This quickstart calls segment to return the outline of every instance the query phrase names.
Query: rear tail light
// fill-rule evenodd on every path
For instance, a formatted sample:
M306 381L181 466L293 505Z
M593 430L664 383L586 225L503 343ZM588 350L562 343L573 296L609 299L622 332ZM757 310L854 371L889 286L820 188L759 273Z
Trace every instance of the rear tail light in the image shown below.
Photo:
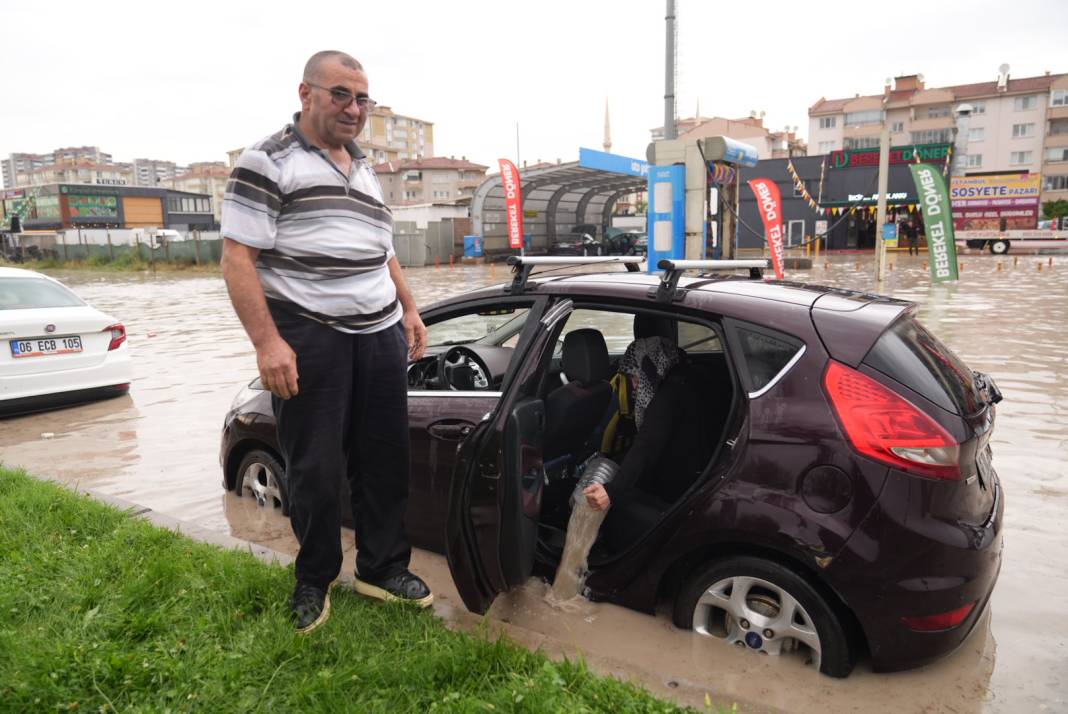
M921 632L930 632L947 630L959 626L973 610L976 602L972 602L952 611L933 615L921 616L905 616L900 619L909 629Z
M948 432L924 412L902 397L869 377L835 361L831 361L824 377L824 385L844 432L855 449L867 456L907 472L925 477L949 480L961 480L959 445Z
M108 327L103 330L105 332L110 332L111 339L108 348L108 352L116 349L126 341L126 332L125 328L121 323L117 323Z

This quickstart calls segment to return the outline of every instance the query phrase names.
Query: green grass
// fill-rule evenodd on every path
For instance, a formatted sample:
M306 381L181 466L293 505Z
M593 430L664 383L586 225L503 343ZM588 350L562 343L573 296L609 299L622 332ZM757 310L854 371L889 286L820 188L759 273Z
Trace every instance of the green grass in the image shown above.
M63 711L468 712L503 711L542 712L657 712L678 710L633 685L592 674L581 661L556 662L501 638L449 631L428 611L368 601L342 587L333 588L331 621L307 637L294 634L286 606L292 587L292 569L264 564L247 553L222 550L155 527L89 498L0 466L0 711Z

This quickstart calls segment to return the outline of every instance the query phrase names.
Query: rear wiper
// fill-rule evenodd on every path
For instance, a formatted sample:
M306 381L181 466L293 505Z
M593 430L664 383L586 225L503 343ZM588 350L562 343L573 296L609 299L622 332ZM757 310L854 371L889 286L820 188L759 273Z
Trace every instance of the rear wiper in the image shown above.
M987 404L996 404L1003 400L1002 394L992 379L987 375L977 371L973 371L974 383Z

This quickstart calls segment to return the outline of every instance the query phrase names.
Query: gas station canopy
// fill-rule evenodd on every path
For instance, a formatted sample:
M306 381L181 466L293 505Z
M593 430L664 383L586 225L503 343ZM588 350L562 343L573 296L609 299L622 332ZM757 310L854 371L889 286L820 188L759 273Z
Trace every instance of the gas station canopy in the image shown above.
M624 196L647 188L648 166L647 161L581 148L579 161L519 169L523 200L523 232L528 238L528 249L536 253L544 252L557 235L567 233L577 224L593 224L608 227L615 203ZM473 232L484 238L484 250L490 253L508 251L505 197L501 176L497 174L486 179L475 192L472 203Z

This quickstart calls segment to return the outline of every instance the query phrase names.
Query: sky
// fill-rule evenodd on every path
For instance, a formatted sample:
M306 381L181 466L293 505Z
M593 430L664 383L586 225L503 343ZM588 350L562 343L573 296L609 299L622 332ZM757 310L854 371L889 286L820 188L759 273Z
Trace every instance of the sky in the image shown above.
M299 107L297 89L305 59L322 48L346 51L364 63L372 97L399 113L434 122L434 154L467 158L496 169L496 159L574 161L581 146L601 149L606 100L610 111L613 152L643 159L652 128L663 125L665 73L665 0L436 1L279 3L272 0L157 3L48 1L0 4L0 158L15 152L45 153L59 147L96 145L120 162L144 157L178 162L226 161L226 153L279 130ZM808 138L808 108L820 99L880 93L885 77L922 72L929 87L995 80L999 64L1009 63L1012 78L1068 72L1068 5L1062 0L989 1L905 0L889 3L678 0L678 116L693 116L699 102L701 115L737 118L762 110L769 128L797 127Z

